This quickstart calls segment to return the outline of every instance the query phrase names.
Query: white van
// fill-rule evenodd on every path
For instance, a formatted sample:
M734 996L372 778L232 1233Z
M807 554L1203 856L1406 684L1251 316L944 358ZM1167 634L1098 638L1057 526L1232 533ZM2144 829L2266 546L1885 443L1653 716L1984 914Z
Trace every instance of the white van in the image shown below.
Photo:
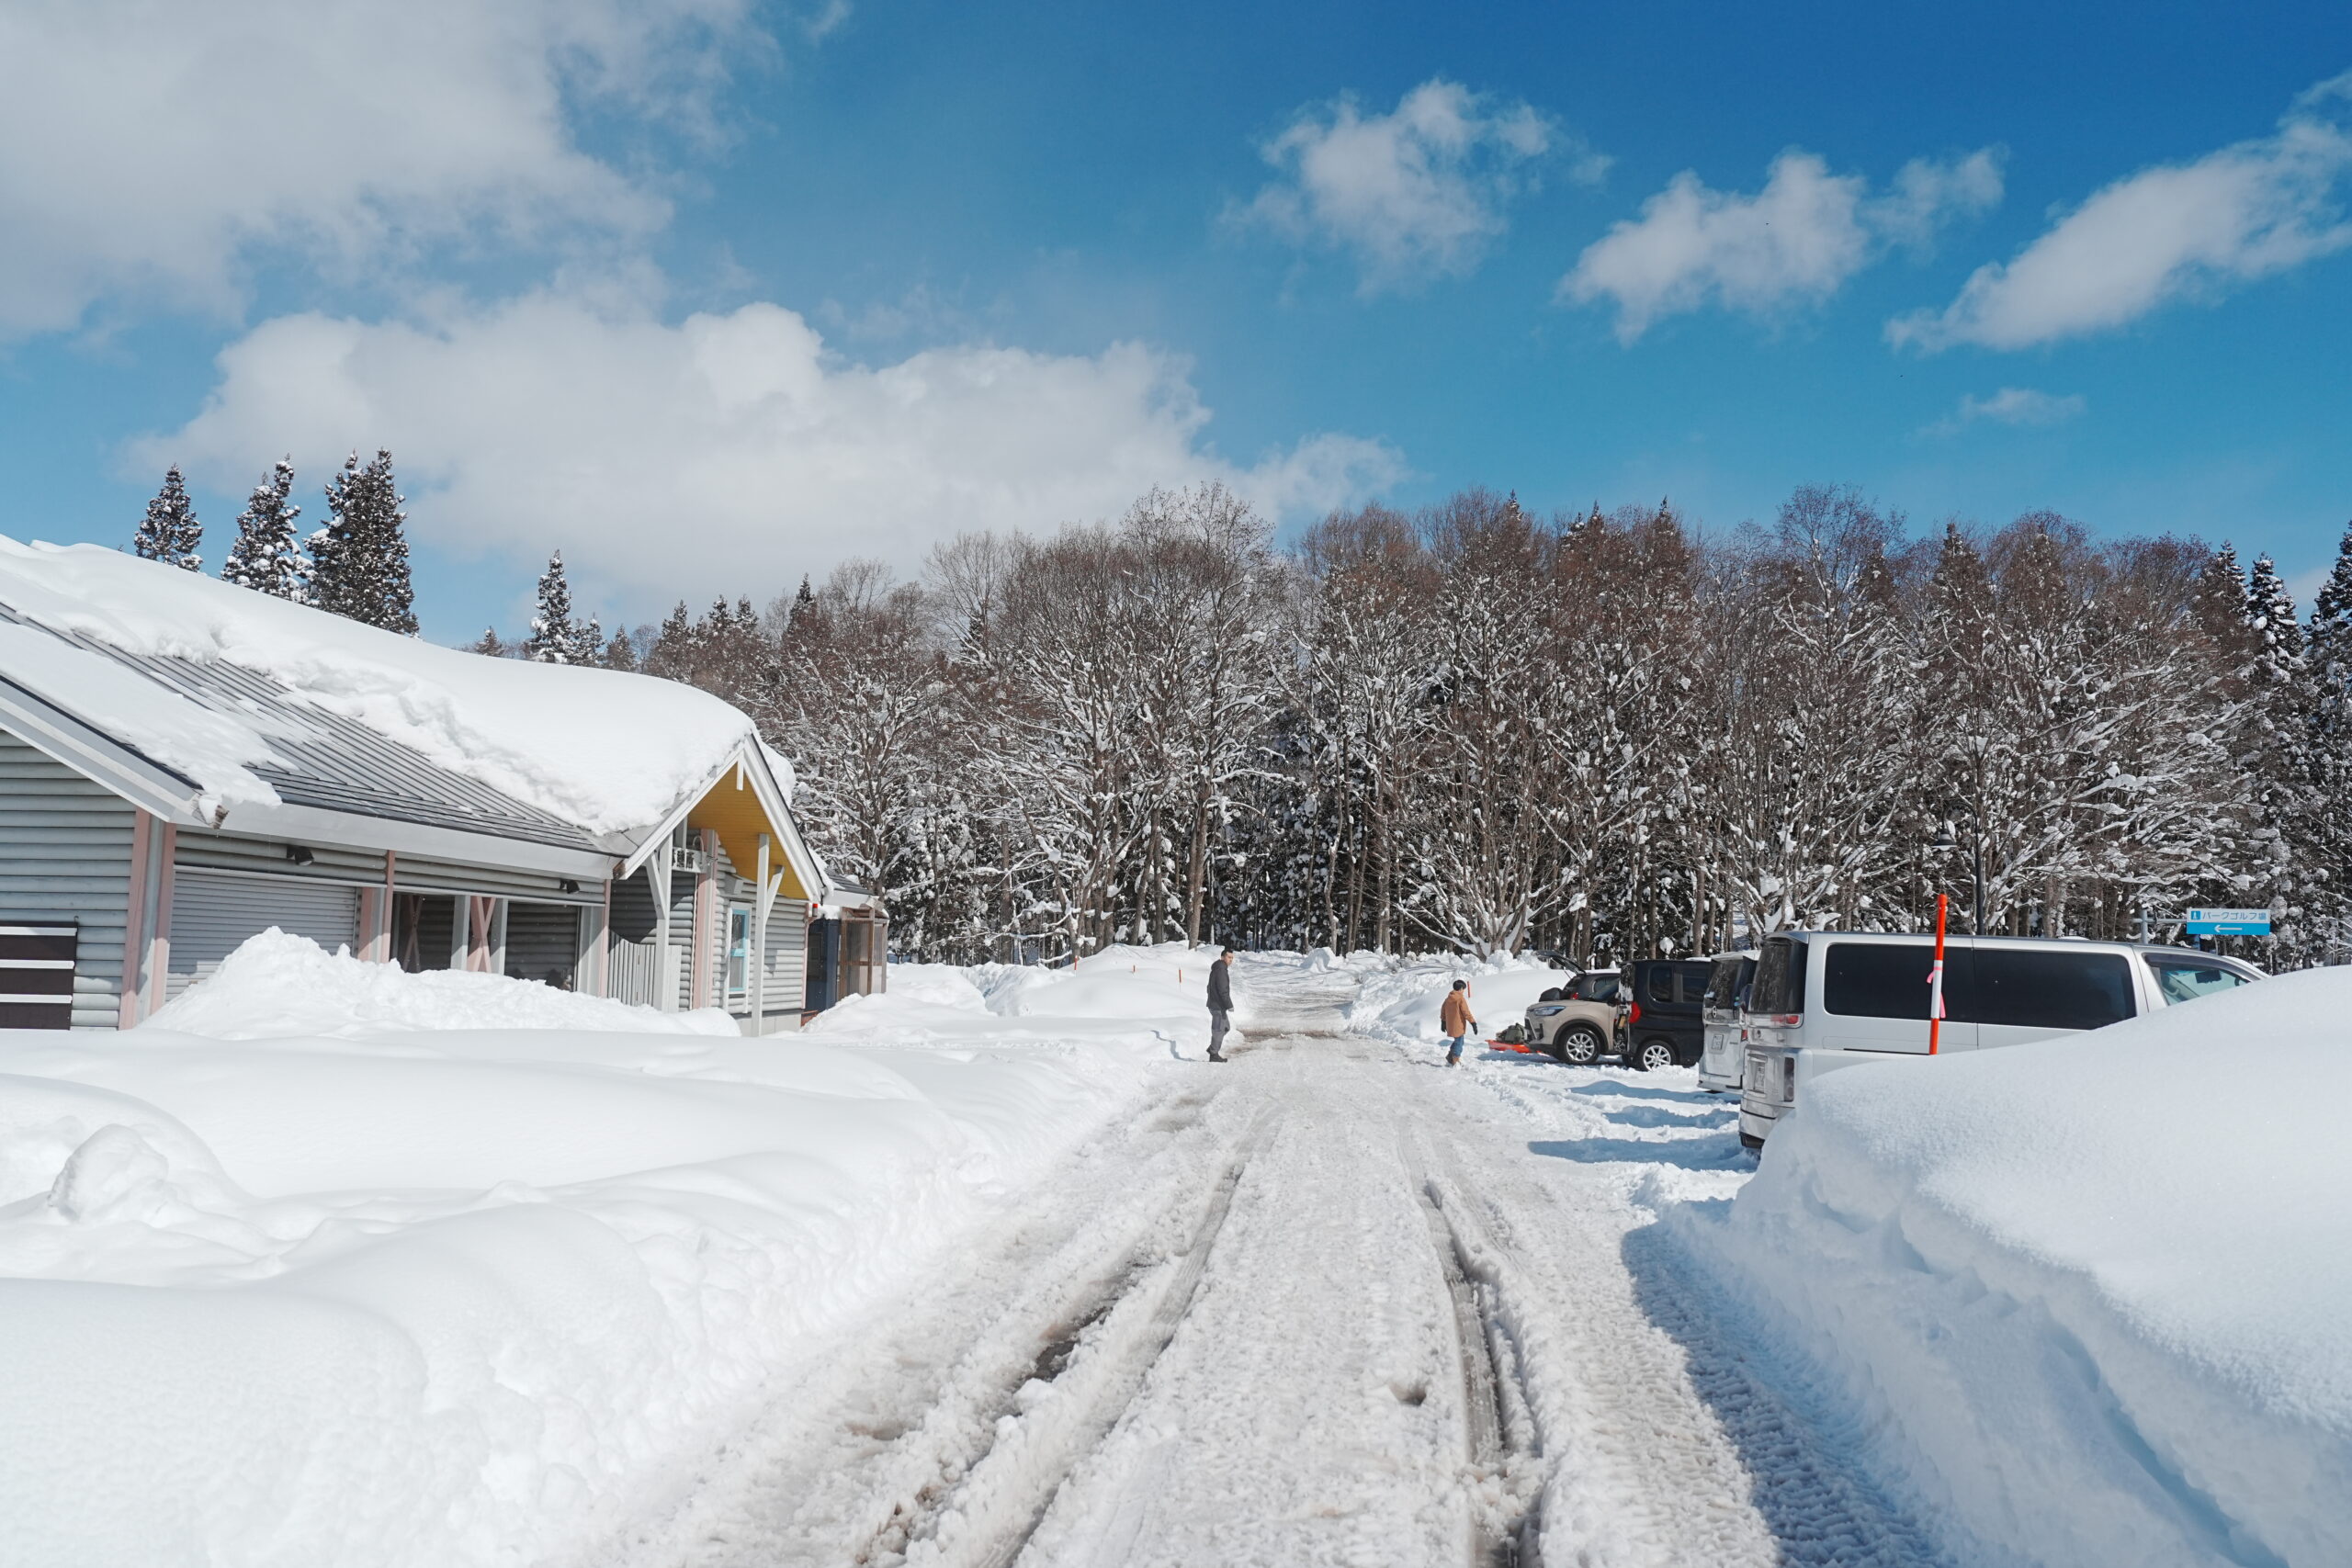
M1760 1147L1777 1120L1791 1113L1809 1082L1828 1071L1889 1055L1927 1053L1932 935L1794 931L1770 937L1763 946L1740 1026L1747 1035L1740 1114L1740 1140L1750 1148ZM2064 939L1986 937L1948 939L1940 1052L1964 1052L2015 1044L2098 1027L2264 978L2260 971L2239 962L2186 949Z
M1756 972L1758 955L1749 953L1719 955L1713 959L1702 1009L1702 1049L1697 1073L1702 1089L1711 1093L1737 1092L1742 1084L1747 1034L1741 1023L1742 1011Z

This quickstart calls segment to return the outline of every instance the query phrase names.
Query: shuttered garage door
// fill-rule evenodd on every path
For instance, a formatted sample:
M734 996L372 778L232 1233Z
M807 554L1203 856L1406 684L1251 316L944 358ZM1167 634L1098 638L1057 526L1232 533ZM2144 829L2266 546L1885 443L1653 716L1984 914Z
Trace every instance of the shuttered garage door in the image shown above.
M167 994L175 998L195 980L211 974L224 957L248 938L273 926L311 939L331 953L340 946L356 946L357 895L354 888L283 877L228 876L180 870L173 883Z

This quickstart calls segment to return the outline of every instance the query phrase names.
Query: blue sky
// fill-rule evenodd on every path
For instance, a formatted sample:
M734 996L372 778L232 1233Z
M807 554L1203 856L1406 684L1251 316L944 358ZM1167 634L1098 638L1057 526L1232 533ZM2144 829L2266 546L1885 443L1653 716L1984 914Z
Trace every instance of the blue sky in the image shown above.
M2352 9L2338 6L1590 6L810 5L762 8L733 0L413 0L401 6L260 0L202 8L0 6L0 533L122 543L168 461L188 467L216 565L246 487L290 453L311 513L329 466L354 446L390 446L410 496L428 635L515 626L544 552L563 547L587 601L634 622L679 595L769 594L858 553L910 568L949 533L1109 516L1147 484L1221 477L1290 525L1374 495L1408 505L1480 482L1548 507L1670 498L1713 530L1765 515L1800 481L1854 482L1921 525L2052 506L2104 533L2186 531L2272 553L2308 594L2352 507Z

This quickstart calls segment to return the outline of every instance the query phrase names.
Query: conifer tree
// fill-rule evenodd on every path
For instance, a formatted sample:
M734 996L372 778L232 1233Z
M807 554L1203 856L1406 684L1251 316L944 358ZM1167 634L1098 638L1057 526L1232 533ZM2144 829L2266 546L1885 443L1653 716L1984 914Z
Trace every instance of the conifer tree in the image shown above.
M2342 961L2346 946L2352 943L2352 526L2346 526L2334 568L2316 597L2306 639L2305 660L2309 696L2306 744L2313 799L2307 836L2318 942L2330 961Z
M2283 902L2274 934L2278 941L2300 945L2312 936L2302 919L2318 866L2312 863L2319 803L2315 796L2309 719L2313 707L2302 629L2293 604L2268 555L2257 557L2249 575L2244 613L2249 650L2245 750L2240 760L2251 789L2262 847L2270 861L2267 890Z
M571 593L560 549L553 553L537 585L537 608L531 623L530 634L523 645L523 657L537 662L573 663L580 630L572 622Z
M469 651L489 657L499 658L507 657L514 651L513 646L503 641L493 627L486 627L481 637L469 647Z
M390 451L379 449L374 459L363 467L355 452L326 487L327 522L311 537L310 602L325 610L369 625L413 637L418 631L401 495L397 492Z
M141 558L179 567L189 571L200 571L202 563L198 551L202 532L177 466L170 467L159 492L147 505L145 515L134 536L134 552Z
M305 565L293 526L302 509L288 502L294 476L290 461L280 460L253 493L237 520L238 536L222 568L221 580L282 599L300 602L304 595Z
M636 642L627 627L618 628L605 648L601 662L608 669L634 672L639 669L639 660Z

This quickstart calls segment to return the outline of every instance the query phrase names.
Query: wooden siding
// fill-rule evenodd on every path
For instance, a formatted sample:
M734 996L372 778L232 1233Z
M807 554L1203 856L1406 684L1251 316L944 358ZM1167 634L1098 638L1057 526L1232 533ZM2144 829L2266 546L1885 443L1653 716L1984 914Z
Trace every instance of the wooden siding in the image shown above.
M74 1028L115 1028L120 1020L120 999L135 807L6 732L0 729L0 921L75 920L80 925L71 1020Z
M614 999L650 1007L657 1002L660 970L657 908L649 874L644 869L612 886L609 969L606 994Z

